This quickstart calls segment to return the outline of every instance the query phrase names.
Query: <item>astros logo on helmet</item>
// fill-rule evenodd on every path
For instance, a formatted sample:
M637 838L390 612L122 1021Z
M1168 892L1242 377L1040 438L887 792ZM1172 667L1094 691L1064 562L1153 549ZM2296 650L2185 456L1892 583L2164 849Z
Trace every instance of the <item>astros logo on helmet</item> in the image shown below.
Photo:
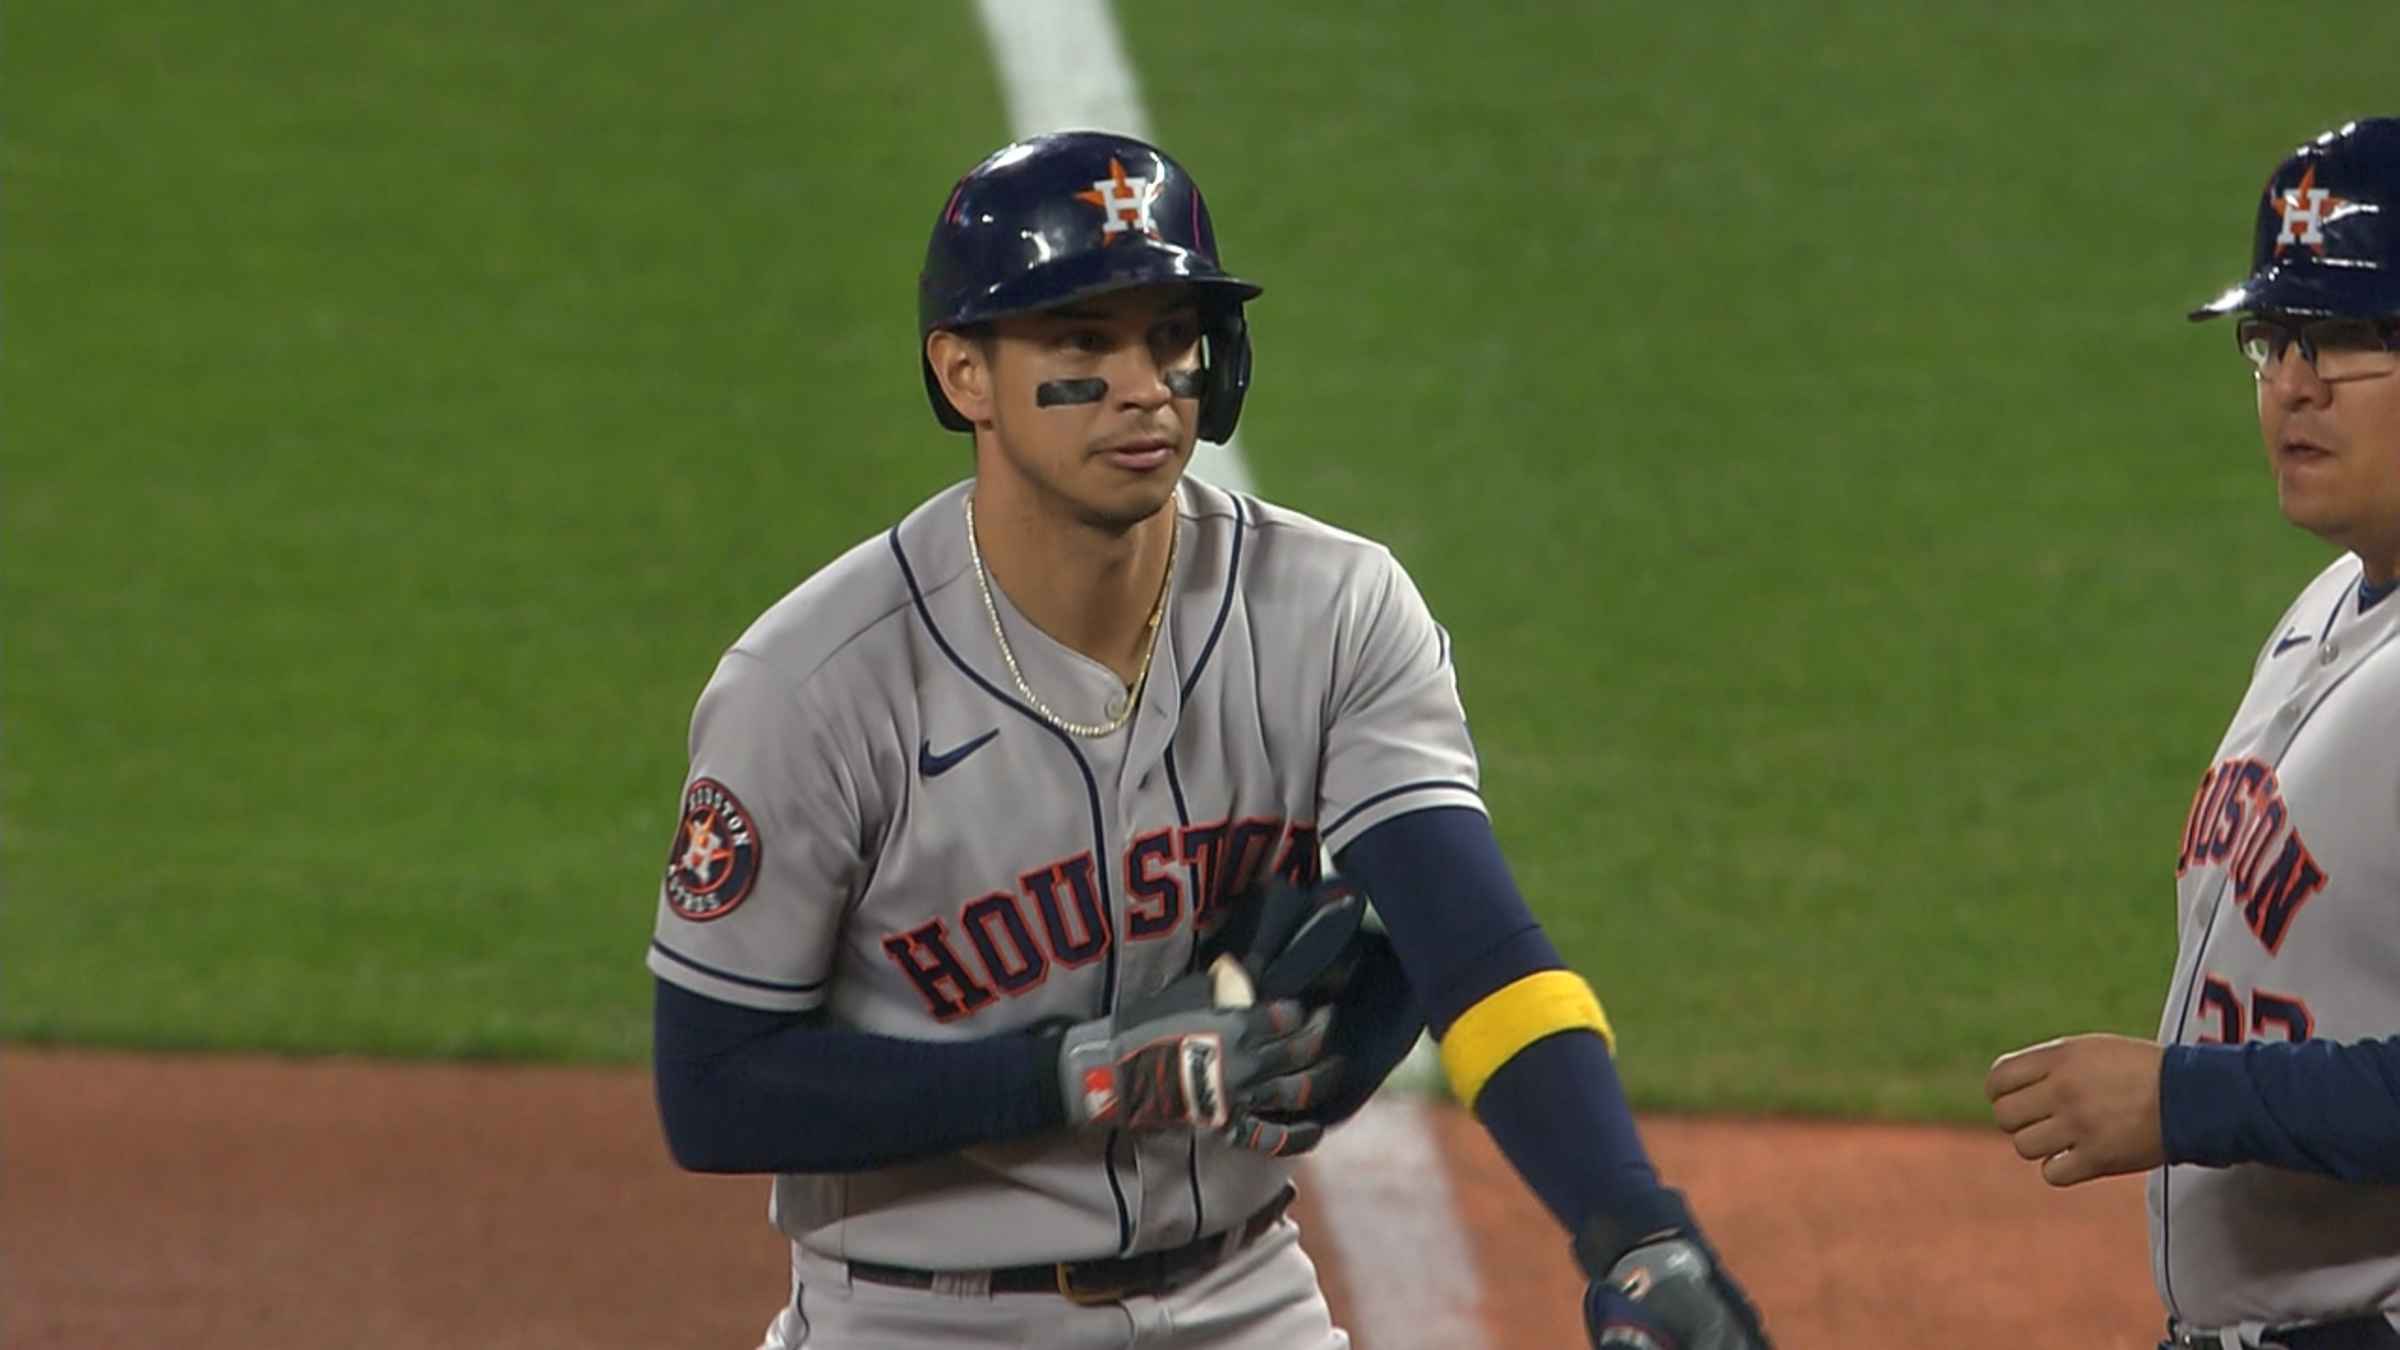
M2315 186L2316 166L2312 163L2307 168L2300 182L2274 200L2283 226L2276 243L2277 252L2295 243L2306 244L2319 256L2325 252L2323 225L2330 214L2353 203L2336 196L2328 189Z
M1158 231L1150 209L1160 186L1154 179L1128 176L1120 160L1112 156L1108 161L1109 178L1093 182L1089 191L1076 194L1077 198L1099 207L1104 211L1102 246L1114 243L1117 237L1131 230L1156 237Z

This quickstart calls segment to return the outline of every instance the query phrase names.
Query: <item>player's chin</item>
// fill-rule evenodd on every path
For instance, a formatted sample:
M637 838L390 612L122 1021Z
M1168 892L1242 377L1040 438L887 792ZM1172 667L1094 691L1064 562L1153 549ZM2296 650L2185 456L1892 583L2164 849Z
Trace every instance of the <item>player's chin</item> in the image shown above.
M2281 515L2291 525L2321 536L2331 537L2343 533L2349 513L2338 495L2327 492L2317 485L2284 480L2279 482L2278 503Z
M2328 455L2280 455L2270 465L2279 500L2287 512L2297 509L2305 510L2312 504L2321 504L2344 495L2345 486L2340 465Z

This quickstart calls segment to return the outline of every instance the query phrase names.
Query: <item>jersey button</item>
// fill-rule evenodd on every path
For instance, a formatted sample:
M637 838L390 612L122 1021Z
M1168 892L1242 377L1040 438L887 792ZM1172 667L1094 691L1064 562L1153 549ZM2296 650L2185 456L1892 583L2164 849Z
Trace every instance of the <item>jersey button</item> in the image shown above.
M2328 639L2319 645L2318 658L2319 665L2329 665L2338 659L2340 650L2338 642Z

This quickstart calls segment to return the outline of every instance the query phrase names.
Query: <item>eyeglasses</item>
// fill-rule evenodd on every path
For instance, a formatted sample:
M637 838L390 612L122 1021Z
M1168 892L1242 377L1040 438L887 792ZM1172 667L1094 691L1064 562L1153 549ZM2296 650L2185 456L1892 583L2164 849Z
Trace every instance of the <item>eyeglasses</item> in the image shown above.
M2329 382L2375 378L2400 370L2400 353L2392 345L2400 326L2387 319L2332 318L2301 322L2258 315L2243 316L2234 327L2235 343L2253 367L2254 375L2262 381L2296 341L2302 357L2322 380Z

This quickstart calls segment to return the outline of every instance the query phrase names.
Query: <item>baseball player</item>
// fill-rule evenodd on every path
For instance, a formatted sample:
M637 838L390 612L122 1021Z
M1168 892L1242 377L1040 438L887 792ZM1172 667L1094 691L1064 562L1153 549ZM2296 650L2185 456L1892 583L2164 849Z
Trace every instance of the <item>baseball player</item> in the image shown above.
M693 715L681 818L666 867L647 968L657 977L654 1079L671 1152L693 1170L775 1173L770 1216L793 1243L794 1287L767 1332L767 1347L1341 1347L1290 1217L1294 1155L1359 1104L1428 1022L1454 1085L1574 1239L1593 1342L1641 1350L1749 1350L1766 1345L1757 1317L1641 1146L1620 1094L1600 1004L1559 959L1510 879L1484 812L1445 633L1388 550L1295 513L1182 476L1196 439L1231 436L1250 377L1245 306L1261 289L1224 271L1201 193L1178 163L1137 139L1081 131L1007 145L957 182L935 223L918 289L923 383L940 424L972 436L974 473L820 571L772 607L724 654ZM1389 938L1375 939L1317 874L1323 855L1374 898ZM1298 955L1329 930L1336 958Z
M2250 688L2201 778L2177 851L2179 950L2156 1042L2095 1034L2048 1042L2000 1058L1985 1084L1998 1122L2055 1186L2147 1170L2151 1253L2173 1347L2400 1348L2400 928L2400 624L2400 309L2400 118L2352 122L2300 147L2275 170L2259 203L2250 276L2191 316L2234 315L2234 339L2254 372L2264 448L2284 518L2343 550L2276 622L2256 655Z

